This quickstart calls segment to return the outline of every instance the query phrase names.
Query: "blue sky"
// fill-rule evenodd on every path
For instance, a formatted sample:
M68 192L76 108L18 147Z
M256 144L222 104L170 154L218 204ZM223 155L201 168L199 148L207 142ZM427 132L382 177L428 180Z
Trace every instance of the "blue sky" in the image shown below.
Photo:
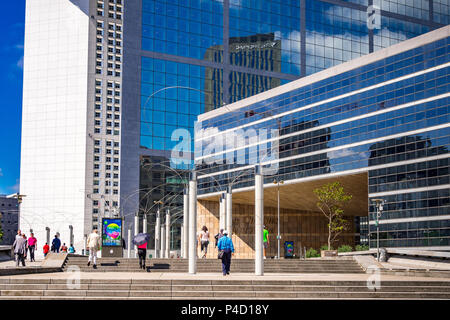
M3 41L0 47L0 60L2 72L0 74L0 94L2 98L0 101L0 194L10 194L18 191L18 186L20 174L20 147L21 125L22 96L23 64L24 26L25 18L25 0L15 0L13 1L3 1L3 12L7 12L0 21Z

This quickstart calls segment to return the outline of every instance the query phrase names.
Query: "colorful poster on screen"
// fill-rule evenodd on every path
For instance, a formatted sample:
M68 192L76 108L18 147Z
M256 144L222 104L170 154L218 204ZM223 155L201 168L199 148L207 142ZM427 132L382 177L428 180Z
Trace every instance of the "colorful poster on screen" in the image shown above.
M115 219L105 218L103 219L102 220L102 240L103 246L121 246L122 244L122 220L120 219Z

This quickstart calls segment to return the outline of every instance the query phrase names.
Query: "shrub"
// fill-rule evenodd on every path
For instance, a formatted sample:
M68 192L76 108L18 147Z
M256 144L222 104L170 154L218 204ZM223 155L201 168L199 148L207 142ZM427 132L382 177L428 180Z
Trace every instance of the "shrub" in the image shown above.
M317 250L316 250L312 248L311 248L307 250L306 254L306 258L320 257L320 255Z
M343 245L338 248L338 252L351 252L353 250L351 246L349 245Z
M369 246L367 245L356 245L355 247L355 251L365 251L369 250Z
M320 249L321 251L328 250L333 250L333 247L330 248L332 249L328 249L328 245L326 244L325 244L321 246Z

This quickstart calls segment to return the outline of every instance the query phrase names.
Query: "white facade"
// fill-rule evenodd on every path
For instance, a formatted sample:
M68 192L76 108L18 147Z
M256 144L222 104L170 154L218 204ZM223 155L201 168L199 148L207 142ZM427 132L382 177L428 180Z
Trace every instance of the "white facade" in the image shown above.
M26 15L24 63L23 105L20 187L20 193L26 195L20 209L20 229L28 235L32 228L38 240L38 254L42 256L42 247L46 240L46 227L50 227L50 242L56 233L60 233L61 242L69 246L69 225L73 226L75 249L80 253L83 245L85 205L86 167L86 146L88 71L89 16L70 0L26 0ZM84 1L75 1L79 4ZM84 5L90 1L86 0Z

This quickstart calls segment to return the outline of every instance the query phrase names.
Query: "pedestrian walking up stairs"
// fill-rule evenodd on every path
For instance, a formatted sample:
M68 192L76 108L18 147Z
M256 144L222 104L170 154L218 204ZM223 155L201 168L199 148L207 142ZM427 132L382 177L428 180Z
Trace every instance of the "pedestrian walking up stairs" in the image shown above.
M89 268L87 265L88 258L84 256L69 255L63 267L66 272L69 267L78 267L81 272L145 272L177 272L181 273L188 272L188 259L147 259L147 270L140 269L138 259L116 258L99 258L97 261L97 269L93 269L92 264ZM271 259L264 260L264 273L364 273L364 271L356 261L350 257L344 257L333 259L309 259L305 260L295 259L283 259L279 260ZM231 268L230 272L235 273L254 273L254 265L255 263L253 259L232 259ZM197 271L200 273L221 272L221 261L217 259L197 259Z
M238 280L229 276L223 279L219 278L215 280L201 279L81 279L79 283L75 283L66 279L56 278L0 278L0 300L16 300L20 299L35 300L59 300L63 299L78 300L89 300L160 299L170 300L181 299L185 300L240 299L249 299L253 300L262 299L450 299L450 281L430 281L405 280L401 281L381 281L379 289L370 289L365 279L355 280L287 280L282 278L278 280Z

